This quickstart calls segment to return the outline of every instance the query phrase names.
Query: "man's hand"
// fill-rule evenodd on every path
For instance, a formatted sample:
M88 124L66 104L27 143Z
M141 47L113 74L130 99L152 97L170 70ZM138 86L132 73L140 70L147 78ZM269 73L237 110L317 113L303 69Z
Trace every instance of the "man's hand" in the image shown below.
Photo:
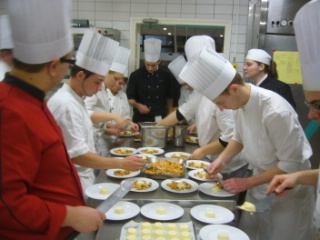
M206 156L203 152L201 148L196 148L198 149L195 149L191 155L190 155L188 159L193 159L193 160L197 159L201 160L202 159Z
M223 181L223 188L232 193L237 193L242 192L250 188L250 186L247 178L233 178Z
M124 169L128 171L135 171L139 170L144 167L144 166L147 162L147 160L143 159L141 158L143 157L135 156L128 156L122 160L122 169Z
M138 103L137 103L136 107L139 111L141 114L148 114L150 111L150 109L145 105Z

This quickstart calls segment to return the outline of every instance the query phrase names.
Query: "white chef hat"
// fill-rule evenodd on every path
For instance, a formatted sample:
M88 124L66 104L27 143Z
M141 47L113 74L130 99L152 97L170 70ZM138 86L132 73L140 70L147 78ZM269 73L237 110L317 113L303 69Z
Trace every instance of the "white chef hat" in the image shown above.
M67 0L27 0L13 0L7 1L8 7L7 5L11 26L12 34L12 38L14 42L14 58L24 63L33 64L39 64L48 62L63 57L69 52L73 50L73 41L71 31L71 21L70 17L71 9L71 1Z
M87 29L82 39L78 50L76 54L76 65L87 70L97 74L106 75L110 68L113 61L115 55L119 47L119 42L113 40L107 37L105 37L96 31L91 29Z
M320 37L320 0L311 1L304 5L298 12L294 20L294 28L296 36L296 40L300 58L301 69L302 73L303 86L304 90L315 91L320 91L320 53L319 55L320 49L319 41Z
M180 78L193 88L206 97L211 100L215 99L217 97L224 91L234 78L236 74L236 70L229 61L219 55L217 52L210 48L203 49L199 55L194 57L189 61L180 74Z
M13 49L14 45L13 44L11 33L11 28L10 24L9 17L8 15L3 15L1 16L0 17L0 49Z
M254 60L255 61L260 62L269 66L270 66L271 58L271 56L265 51L261 49L250 49L247 54L246 59Z
M130 55L131 50L127 48L120 46L118 49L116 54L114 58L111 66L110 69L112 71L124 74L128 71L128 63Z
M179 75L183 68L186 64L187 62L183 56L181 55L179 56L169 63L168 68L180 84L182 84L184 82L179 76Z
M215 46L215 42L210 36L204 35L197 35L190 37L186 42L184 48L185 53L188 61L189 60L196 54L199 54L203 49L208 47L214 50L216 49Z
M161 49L161 40L153 38L149 38L149 39L144 40L144 52L145 50L144 56L146 61L151 62L156 62L160 59Z

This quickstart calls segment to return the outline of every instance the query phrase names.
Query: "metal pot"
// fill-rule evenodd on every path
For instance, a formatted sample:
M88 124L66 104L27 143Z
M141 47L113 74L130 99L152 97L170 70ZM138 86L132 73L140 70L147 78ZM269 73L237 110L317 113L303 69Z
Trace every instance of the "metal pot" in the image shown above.
M141 138L142 146L145 147L154 147L165 148L166 146L169 126L154 126L157 124L154 122L140 122L139 124L141 128Z

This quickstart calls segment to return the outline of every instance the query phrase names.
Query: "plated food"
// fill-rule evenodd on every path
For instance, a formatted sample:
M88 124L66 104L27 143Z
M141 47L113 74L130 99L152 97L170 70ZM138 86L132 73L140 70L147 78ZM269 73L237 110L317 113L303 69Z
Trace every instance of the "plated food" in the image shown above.
M183 163L180 162L167 159L162 159L164 160L159 160L148 164L148 166L146 170L145 171L146 174L157 175L175 175L177 176L184 175L185 171L185 167L184 167Z
M122 220L131 218L139 214L140 212L140 207L134 203L122 201L119 201L116 205L111 208L107 213L106 211L106 216L107 220Z
M190 153L182 152L168 152L170 153L166 153L165 156L166 157L173 158L186 159L191 155Z
M192 169L202 169L207 167L210 163L205 161L199 160L187 160L186 165L187 168Z
M123 137L132 137L136 135L137 133L132 129L128 130L126 130L122 132L120 136Z
M218 177L219 178L210 178L207 173L203 170L197 169L193 170L192 170L188 172L188 174L190 177L200 181L217 181L222 179L222 176L219 172Z
M95 199L102 200L107 199L110 195L112 193L120 186L119 184L109 183L101 183L99 184L95 184L85 189L85 194L89 197Z
M139 148L137 151L140 153L144 154L159 155L164 153L164 150L160 148L156 147L141 147L143 148Z
M200 205L194 206L190 211L191 215L196 219L200 221L205 223L218 224L222 224L231 222L234 218L234 214L228 209L224 207L212 204L202 204Z
M200 191L205 194L212 196L219 197L230 197L235 195L235 194L230 192L226 190L221 186L222 184L218 182L207 182L199 185L199 191Z
M108 169L106 172L107 176L115 178L127 178L134 177L140 174L140 170L136 171L129 171L122 169Z
M198 184L191 180L182 178L180 179L167 179L162 182L161 185L165 190L176 193L190 193L196 191L198 188Z
M224 225L214 224L212 225L208 225L201 228L199 233L200 239L205 240L210 240L214 239L221 240L227 239L230 240L249 240L249 239L248 235L238 228L227 225ZM221 238L223 237L228 237L226 238Z
M198 144L199 142L199 141L198 137L187 135L185 139L185 140L187 143Z
M137 149L128 147L118 147L120 148L115 148L110 150L110 153L114 155L121 156L127 156L132 155L137 153Z
M141 209L141 214L146 217L152 219L162 221L171 220L176 219L180 217L184 214L184 209L178 205L170 203L164 202L153 202L155 203L151 203L144 205ZM153 229L160 230L164 227L162 223L161 222L153 224Z

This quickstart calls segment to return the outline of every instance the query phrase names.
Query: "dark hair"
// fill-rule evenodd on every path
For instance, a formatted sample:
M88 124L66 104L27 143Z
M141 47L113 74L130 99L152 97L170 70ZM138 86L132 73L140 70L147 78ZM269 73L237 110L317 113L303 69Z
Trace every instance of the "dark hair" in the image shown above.
M243 79L239 73L237 72L235 76L228 86L226 88L221 94L221 95L224 94L229 94L229 89L230 85L234 84L243 85L241 86L245 85L245 83Z
M70 76L73 77L75 77L76 76L78 72L83 71L85 75L85 79L86 79L92 75L94 75L94 73L78 66L77 65L73 65L71 68L70 72Z
M24 63L14 58L13 61L13 65L18 69L27 72L33 73L37 73L41 71L47 64L48 62L47 63L35 64L30 64Z
M259 62L258 63L257 61L258 65L264 64L265 68L265 71L263 71L272 77L276 79L278 79L279 75L278 77L278 73L276 67L276 61L275 63L272 59L270 62L270 65L267 65L263 63Z

